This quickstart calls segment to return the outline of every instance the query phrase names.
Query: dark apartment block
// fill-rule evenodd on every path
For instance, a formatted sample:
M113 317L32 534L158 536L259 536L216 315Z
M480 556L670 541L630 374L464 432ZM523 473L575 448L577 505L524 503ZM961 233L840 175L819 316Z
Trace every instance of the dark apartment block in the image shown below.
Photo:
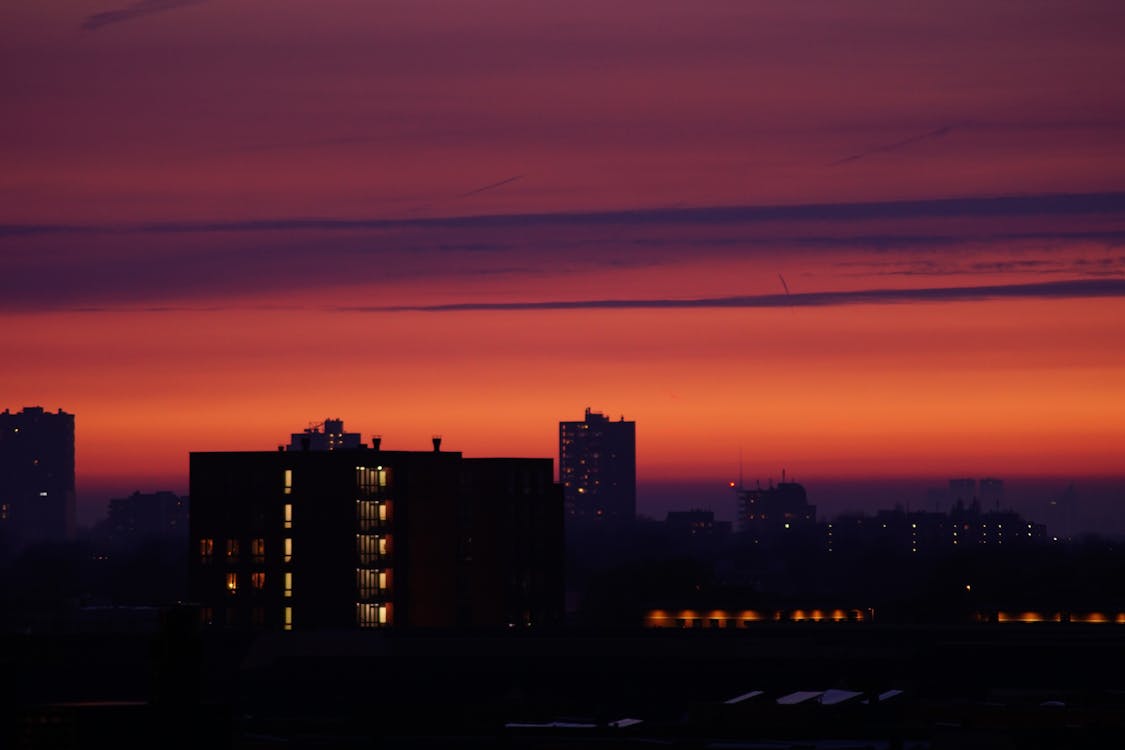
M422 452L352 449L190 454L191 501L189 587L206 626L273 630L336 628L525 626L558 621L562 615L563 518L561 488L553 482L552 460L514 458L466 459L458 452L441 451L435 438L435 450Z
M587 408L583 421L560 422L559 451L560 481L563 487L567 518L582 520L632 521L636 514L636 423L620 418L617 422Z
M75 416L61 411L50 413L39 407L25 407L21 412L13 413L6 409L0 416L0 551L13 553L31 543L72 539L75 531Z

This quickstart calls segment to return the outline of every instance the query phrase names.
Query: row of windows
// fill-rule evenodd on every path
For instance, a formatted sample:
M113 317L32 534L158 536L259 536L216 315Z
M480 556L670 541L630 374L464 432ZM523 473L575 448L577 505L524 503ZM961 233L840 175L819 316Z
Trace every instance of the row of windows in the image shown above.
M266 547L264 538L258 537L251 540L250 548L253 562L260 563L265 562ZM200 557L202 562L209 563L213 561L214 556L215 540L211 538L201 538L199 542ZM240 549L240 543L238 539L227 539L225 547L225 554L228 561L233 563L239 561ZM283 562L291 562L293 545L291 537L283 539Z
M250 585L253 590L264 590L266 586L266 573L262 571L254 571L249 574ZM234 594L238 593L240 582L240 577L238 573L229 571L226 575L226 588L229 593ZM283 574L283 596L287 598L291 597L293 592L293 575L290 571Z
M374 494L389 486L389 478L390 470L382 466L370 467L356 466L356 483L360 491L366 494ZM283 469L283 494L292 495L294 474L293 469Z

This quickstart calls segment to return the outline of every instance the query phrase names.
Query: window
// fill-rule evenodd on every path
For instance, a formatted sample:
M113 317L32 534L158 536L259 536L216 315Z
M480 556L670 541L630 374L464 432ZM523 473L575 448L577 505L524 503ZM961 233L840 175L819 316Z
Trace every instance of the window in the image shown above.
M289 606L284 607L283 620L283 629L287 631L291 631L293 627L293 608Z
M264 589L265 583L265 573L260 571L251 573L251 582L254 589L260 590Z
M383 466L369 467L364 467L360 466L356 468L356 477L357 487L361 495L370 496L377 494L389 485L389 469Z
M264 562L265 550L264 538L255 538L251 540L251 555L252 553L254 563L260 563Z
M283 493L287 495L292 494L293 478L293 471L290 469L285 469L283 479Z
M293 574L290 572L285 572L284 577L284 589L283 593L284 597L288 598L292 596L293 582Z
M201 624L205 626L209 626L214 624L214 609L211 607L202 607L200 611L200 616Z
M287 529L292 528L293 505L290 503L285 503L283 510L283 527Z
M283 562L288 563L292 561L292 549L293 545L292 542L292 538L285 538L283 544L284 545Z
M378 527L387 523L390 519L389 502L385 501L365 500L357 500L357 521L361 529L369 529Z
M200 553L201 561L205 563L209 563L213 560L214 546L214 540L210 538L200 538Z
M254 627L263 627L265 623L265 610L261 607L254 607L251 611L251 622Z
M237 561L239 554L239 540L235 539L228 539L226 543L226 555L229 561L233 562Z
M357 569L357 589L358 597L362 599L368 599L385 592L389 591L389 580L388 571L383 570Z
M356 603L356 612L357 624L361 627L365 628L384 627L392 623L391 604L360 603Z
M226 573L226 586L229 593L233 594L237 593L238 584L237 573L233 572Z
M368 565L386 557L389 553L389 536L384 535L360 534L357 537L357 551L361 565Z

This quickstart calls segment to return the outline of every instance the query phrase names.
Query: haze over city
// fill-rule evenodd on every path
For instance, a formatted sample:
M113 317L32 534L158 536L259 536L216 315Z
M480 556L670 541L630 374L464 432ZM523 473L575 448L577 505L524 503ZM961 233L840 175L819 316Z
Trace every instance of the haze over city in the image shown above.
M1125 452L1125 109L1122 5L1113 2L725 3L526 4L185 1L106 4L50 0L0 9L0 302L4 407L39 405L76 414L79 517L95 519L107 498L140 489L186 491L188 451L268 450L310 423L335 416L394 450L424 450L435 433L465 455L556 456L558 420L578 418L586 405L636 422L640 512L699 502L722 514L741 463L747 479L777 479L784 467L806 485L821 508L842 509L880 482L907 502L952 477L998 476L1042 501L1073 483L1087 491L1086 527L1125 533L1122 457Z

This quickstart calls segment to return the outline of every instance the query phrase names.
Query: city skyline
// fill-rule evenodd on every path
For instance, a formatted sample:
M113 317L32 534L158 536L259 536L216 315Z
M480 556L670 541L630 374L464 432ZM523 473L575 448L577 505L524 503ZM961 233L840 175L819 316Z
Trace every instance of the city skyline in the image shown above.
M556 457L556 423L586 406L636 420L640 511L655 488L679 483L684 495L722 492L743 459L749 477L777 478L785 467L813 490L817 484L969 476L1102 482L1098 526L1124 529L1122 459L1125 454L1125 148L1125 104L1117 72L1125 68L1125 12L1118 3L870 2L791 7L769 3L627 3L549 8L501 1L484 12L462 4L273 3L268 14L251 2L82 2L24 4L1 11L0 94L8 105L0 129L0 308L4 407L41 406L77 414L77 493L85 506L139 489L185 491L189 451L268 450L310 421L336 414L393 450L424 450L435 433L464 454Z

